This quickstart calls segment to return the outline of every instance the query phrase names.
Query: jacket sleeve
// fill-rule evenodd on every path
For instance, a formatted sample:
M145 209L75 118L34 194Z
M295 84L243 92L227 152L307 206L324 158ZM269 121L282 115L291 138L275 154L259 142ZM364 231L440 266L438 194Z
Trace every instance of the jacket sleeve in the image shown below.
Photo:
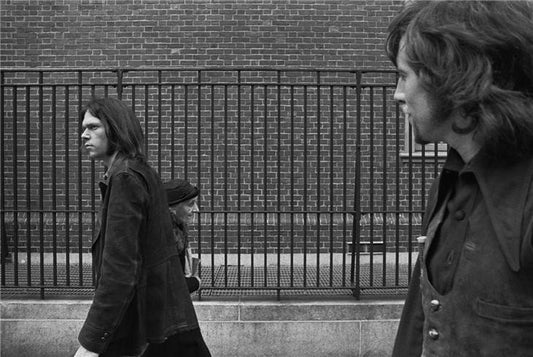
M420 356L422 352L423 331L424 317L422 306L420 286L420 259L417 259L413 272L401 318L396 337L392 357L416 356Z
M199 280L195 277L185 277L189 293L192 293L198 290L200 286Z
M134 297L141 263L139 237L143 228L143 222L146 218L146 203L148 199L148 193L144 185L133 174L122 172L113 177L109 187L109 198L106 219L105 234L100 275L92 304L89 310L87 318L79 334L79 341L81 345L90 351L100 353L104 352L121 322L125 313Z

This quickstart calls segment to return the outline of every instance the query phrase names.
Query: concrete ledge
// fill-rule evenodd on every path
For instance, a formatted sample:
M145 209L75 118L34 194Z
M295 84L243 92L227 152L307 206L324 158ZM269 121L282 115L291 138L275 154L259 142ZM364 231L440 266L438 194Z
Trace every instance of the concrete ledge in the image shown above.
M289 356L390 356L403 301L351 301L293 301L271 302L245 301L208 301L194 302L204 337L214 357ZM78 345L77 334L84 320L91 302L87 300L56 300L50 301L4 300L1 304L1 355L6 357L43 356L72 356Z

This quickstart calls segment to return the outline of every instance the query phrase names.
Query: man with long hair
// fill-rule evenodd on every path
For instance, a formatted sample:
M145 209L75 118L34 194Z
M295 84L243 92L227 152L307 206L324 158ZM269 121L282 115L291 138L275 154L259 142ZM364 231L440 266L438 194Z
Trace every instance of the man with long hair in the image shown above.
M530 356L533 350L533 4L529 1L416 1L408 3L390 25L386 48L391 61L396 65L399 75L395 96L412 128L415 139L420 144L446 142L450 148L441 173L431 188L420 239L423 243L410 285L394 347L393 356Z
M78 338L80 343L76 356L139 356L148 344L159 344L173 336L185 336L192 331L199 331L198 323L175 246L165 190L158 174L147 164L143 151L143 135L140 124L133 112L124 102L110 98L90 100L83 112L82 131L83 146L92 160L101 161L106 171L99 185L102 197L101 209L99 215L99 231L92 244L93 264L96 279L94 298ZM209 354L190 354L201 356Z

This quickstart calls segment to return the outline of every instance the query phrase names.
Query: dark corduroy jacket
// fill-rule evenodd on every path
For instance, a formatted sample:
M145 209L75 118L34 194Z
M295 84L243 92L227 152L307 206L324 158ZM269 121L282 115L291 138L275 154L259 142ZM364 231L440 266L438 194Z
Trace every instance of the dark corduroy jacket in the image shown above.
M138 160L118 159L112 166L106 179L99 183L103 200L100 215L100 230L92 244L93 263L96 279L94 298L86 320L79 334L80 344L92 352L103 353L113 342L128 340L127 350L117 352L124 354L137 354L147 342L159 343L172 334L199 328L194 308L185 281L174 240L165 191L157 173L145 163Z
M480 155L466 169L475 180L477 190L476 203L455 226L454 233L464 237L459 260L454 276L451 290L441 294L434 286L428 277L428 254L435 237L431 228L436 226L439 208L446 202L440 202L452 186L447 181L446 163L438 180L433 185L423 223L423 233L427 238L420 257L416 264L394 346L393 357L415 356L531 356L533 349L533 158L514 163L498 163ZM431 276L438 276L438 271L432 271ZM453 150L448 155L458 155ZM453 211L448 217L454 218Z

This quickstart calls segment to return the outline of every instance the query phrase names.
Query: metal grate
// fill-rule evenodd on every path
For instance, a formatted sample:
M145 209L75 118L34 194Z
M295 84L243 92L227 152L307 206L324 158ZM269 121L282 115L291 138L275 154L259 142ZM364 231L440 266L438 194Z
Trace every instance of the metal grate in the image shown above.
M230 266L217 266L213 269L208 266L202 267L202 290L192 295L198 298L204 297L269 296L352 296L353 290L347 267L340 265L315 267L270 265L266 267ZM68 269L64 266L43 265L43 269L38 265L31 265L30 281L26 265L18 266L18 283L15 282L15 270L13 264L5 264L6 285L2 287L1 298L13 298L34 297L46 294L47 297L92 297L93 292L91 264L80 265L72 264ZM409 277L407 265L402 265L398 268L393 264L384 265L377 263L372 265L368 264L361 264L360 276L362 295L405 295L405 288L387 289L392 286L407 286Z

